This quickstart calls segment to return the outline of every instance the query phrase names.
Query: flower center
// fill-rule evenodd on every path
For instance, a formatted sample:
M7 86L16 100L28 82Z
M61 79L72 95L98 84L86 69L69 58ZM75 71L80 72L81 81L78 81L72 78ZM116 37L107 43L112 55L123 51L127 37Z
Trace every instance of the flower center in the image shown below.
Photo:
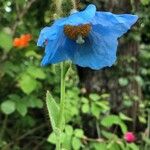
M64 28L64 32L66 36L72 40L76 40L76 43L81 44L85 43L84 37L85 38L86 38L91 30L91 25L89 24L85 24L83 25L75 26L69 25L65 25Z

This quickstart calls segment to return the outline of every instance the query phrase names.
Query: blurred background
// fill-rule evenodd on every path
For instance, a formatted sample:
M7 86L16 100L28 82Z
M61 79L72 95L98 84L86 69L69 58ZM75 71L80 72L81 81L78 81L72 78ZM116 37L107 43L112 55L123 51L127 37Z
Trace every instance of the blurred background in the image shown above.
M140 18L136 25L132 29L132 31L126 34L120 41L118 52L118 59L115 65L110 68L105 68L99 71L94 71L87 68L83 68L76 66L72 66L67 76L66 95L66 113L67 125L62 138L64 147L68 150L143 150L150 150L150 0L77 0L77 5L80 10L84 9L86 5L92 3L96 5L98 10L110 11L116 13L130 13L137 14ZM59 101L60 71L59 65L55 65L41 68L40 63L44 50L36 46L36 42L40 31L45 25L51 25L55 11L55 5L53 0L1 0L0 3L0 149L5 150L53 150L56 140L54 134L50 134L52 130L49 124L49 120L45 104L45 94L47 90L51 91L55 99ZM63 0L63 6L64 16L68 14L72 6L71 0ZM130 132L135 136L134 140L126 140L125 135Z

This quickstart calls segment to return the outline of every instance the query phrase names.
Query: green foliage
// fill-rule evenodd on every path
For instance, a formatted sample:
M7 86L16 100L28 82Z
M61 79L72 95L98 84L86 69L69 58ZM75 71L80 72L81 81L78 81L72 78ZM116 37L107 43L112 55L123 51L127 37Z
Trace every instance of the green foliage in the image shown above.
M11 35L6 33L7 32L1 31L0 34L0 42L1 40L0 45L1 49L2 47L7 53L12 47L12 36Z
M36 0L29 9L24 10L30 1L28 0L1 0L0 3L0 121L0 149L5 150L28 150L32 149L49 150L53 150L57 139L56 138L57 123L59 108L58 104L60 93L60 69L59 65L55 65L46 67L40 67L40 63L44 50L38 50L36 43L39 31L42 27L50 24L53 19L54 9L52 0L44 1ZM111 89L110 93L102 88L102 93L86 93L84 96L79 87L79 80L75 67L67 63L64 74L66 74L66 94L65 119L67 124L63 133L61 133L61 141L64 149L71 150L81 150L79 149L92 150L150 150L150 142L148 132L150 126L146 124L149 117L146 110L150 108L150 60L150 6L149 8L150 0L141 0L140 7L137 14L140 16L139 27L130 38L140 42L140 49L139 56L133 53L130 55L121 55L118 60L126 67L119 65L111 75L112 81L116 76L115 80L118 85L118 89L113 89L114 83L108 82L106 86ZM127 110L131 110L135 105L135 101L139 106L139 110L137 116L138 123L136 131L137 139L135 143L127 143L123 138L125 132L132 128L135 113L128 116ZM26 33L31 33L33 38L28 47L20 48L13 47L13 39ZM114 108L112 101L111 90L116 90L120 99L122 104L119 108L119 113L112 114ZM142 100L132 93L133 88L137 83L140 85L143 93ZM64 0L63 7L64 15L68 13L71 8L71 0ZM47 95L46 103L45 101L45 91L50 91ZM51 125L49 125L48 113L50 117ZM102 7L109 4L103 2ZM130 82L134 82L134 86L131 86ZM26 14L21 17L22 12ZM48 110L45 109L47 103ZM89 0L85 2L94 2ZM93 3L99 3L98 0ZM137 67L134 73L134 67ZM107 71L105 75L107 80ZM140 89L135 89L139 92ZM117 1L112 4L115 5Z
M127 128L126 124L122 121L120 117L114 115L111 115L104 117L102 121L101 122L102 125L108 128L115 124L120 126L121 129L124 134L127 132Z
M144 5L148 5L150 2L150 0L141 0L142 4Z
M8 115L14 112L16 108L15 107L15 103L9 100L5 101L1 104L1 109L3 112L4 113L7 115Z
M58 121L60 109L57 103L56 102L53 98L51 94L47 91L46 99L46 103L50 119L50 121L54 132L57 128L58 126Z

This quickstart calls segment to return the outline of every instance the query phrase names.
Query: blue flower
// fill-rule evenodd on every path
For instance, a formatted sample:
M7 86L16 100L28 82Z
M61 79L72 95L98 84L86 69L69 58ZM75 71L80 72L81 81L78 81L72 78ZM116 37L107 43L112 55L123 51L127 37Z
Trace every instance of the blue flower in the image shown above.
M107 66L111 66L115 63L116 59L116 54L118 42L118 38L128 31L132 25L136 22L138 18L136 15L124 14L116 15L118 14L113 14L109 12L105 12L97 11L95 6L91 4L83 11L74 13L67 17L59 19L54 22L52 26L43 28L41 32L38 41L37 45L45 47L45 55L41 63L42 65L46 65L56 63L67 60L71 60L73 63L83 67L89 67L93 69L100 69Z

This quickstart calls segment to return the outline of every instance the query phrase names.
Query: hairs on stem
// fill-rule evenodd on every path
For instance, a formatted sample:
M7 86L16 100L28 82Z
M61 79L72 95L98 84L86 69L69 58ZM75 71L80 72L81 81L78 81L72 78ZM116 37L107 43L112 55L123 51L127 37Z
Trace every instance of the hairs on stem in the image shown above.
M56 6L56 12L58 16L61 16L62 12L62 1L64 0L54 0L54 2Z
M77 9L76 0L71 0L73 7L73 9L77 10L75 9Z

